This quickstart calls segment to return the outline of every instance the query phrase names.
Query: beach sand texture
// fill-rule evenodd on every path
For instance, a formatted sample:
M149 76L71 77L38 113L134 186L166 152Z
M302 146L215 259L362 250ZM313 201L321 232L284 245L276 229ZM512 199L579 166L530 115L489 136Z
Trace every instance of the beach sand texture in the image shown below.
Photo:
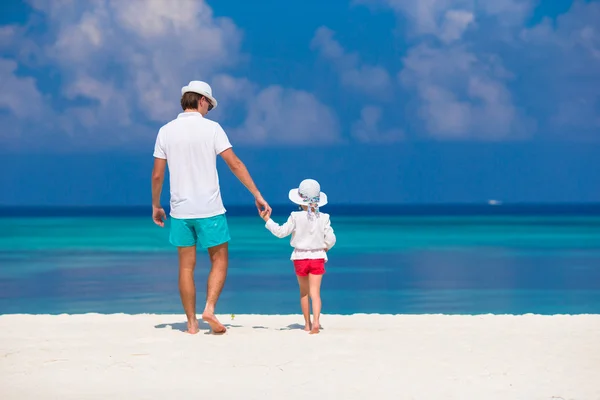
M184 318L179 315L84 314L80 315L0 315L0 400L49 399L173 399L177 398L266 399L518 399L529 400L563 399L600 400L600 315L515 316L493 315L465 316L431 315L322 315L323 331L318 335L308 335L302 329L300 316L236 315L218 315L230 330L223 336L206 334L208 327L201 323L202 331L196 335L183 334Z

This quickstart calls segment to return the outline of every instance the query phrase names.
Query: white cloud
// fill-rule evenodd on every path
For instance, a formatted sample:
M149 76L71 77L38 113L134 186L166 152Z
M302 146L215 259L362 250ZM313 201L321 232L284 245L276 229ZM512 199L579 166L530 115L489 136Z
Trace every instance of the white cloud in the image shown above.
M570 10L553 20L545 18L538 25L521 31L521 39L528 50L527 55L528 60L538 67L531 72L531 79L535 85L543 85L544 96L539 100L539 105L550 117L544 129L555 134L572 137L591 137L600 138L600 66L600 29L598 25L600 18L600 4L593 2L575 1Z
M86 2L63 0L51 2L32 0L31 4L43 17L43 25L47 30L39 40L39 15L24 26L0 31L0 37L12 35L13 47L19 47L16 57L30 68L50 68L58 72L62 82L61 90L47 106L47 117L43 131L54 130L69 136L69 145L88 147L100 146L108 147L152 141L158 124L167 122L180 111L179 100L181 87L194 78L209 80L215 73L236 63L240 54L241 33L229 18L215 18L204 1L185 1L175 7L161 0L135 1L97 0ZM57 101L63 106L51 109ZM38 131L29 129L31 135Z
M0 49L3 49L10 46L13 42L15 37L17 34L18 28L15 26L11 25L7 25L5 26L0 26Z
M600 18L600 4L596 3L588 3L578 0L568 12L557 17L555 21L547 17L542 20L538 25L521 31L521 39L525 42L536 46L538 50L546 52L553 49L569 53L574 56L577 51L584 51L580 56L589 57L593 59L600 60L600 27L597 25Z
M512 103L511 95L504 81L505 74L494 71L503 71L502 66L494 66L495 59L486 60L470 52L463 47L434 48L424 44L412 49L404 60L405 67L399 74L400 81L406 88L415 90L421 103L419 110L428 132L434 136L445 138L459 138L498 139L508 137L521 137L533 128L532 122L521 116Z
M104 118L109 118L112 123L117 126L127 126L132 123L131 116L131 111L126 97L113 85L108 82L104 82L88 76L84 75L75 78L65 86L65 96L70 99L75 99L79 96L95 101L98 105L93 109L90 107L85 107L97 117L95 118L90 118L90 113L80 110L75 113L74 118L78 120L80 115L83 119L82 122L90 129L96 124L101 124Z
M95 0L84 2L69 0L46 1L30 0L30 4L39 13L23 26L0 27L0 48L11 50L15 58L29 67L50 69L61 78L60 93L53 97L62 105L52 110L52 101L46 108L49 114L46 130L51 128L70 136L70 143L85 146L120 146L125 142L153 141L158 126L175 117L180 110L180 89L191 80L200 79L211 83L215 95L220 101L219 107L210 116L214 118L231 117L230 106L247 115L237 122L243 126L233 131L247 130L253 137L279 143L309 141L315 129L314 118L320 119L323 125L325 142L339 135L336 117L331 109L321 103L311 94L277 86L261 87L247 78L236 78L226 71L235 67L246 57L241 52L242 32L230 18L215 17L209 5L203 0L178 2L177 6L161 0ZM33 101L22 90L22 97L14 98L4 93L2 106L14 113L22 113L21 104ZM9 82L34 89L31 78L15 78ZM256 96L262 97L263 104L256 106ZM252 127L252 120L261 123L261 127ZM39 30L42 25L45 30L41 36ZM227 120L219 121L228 126ZM291 127L285 121L293 123Z
M240 101L247 100L254 96L259 90L259 86L246 78L239 78L224 74L219 74L214 76L211 82L211 86L215 92L219 94L219 99L224 100L229 102L234 101Z
M33 130L41 141L49 134L46 130L38 128L42 126L50 128L51 124L47 121L48 111L51 102L40 93L37 86L37 82L32 78L18 74L18 63L14 60L0 57L0 148L5 151L14 148L26 148L33 144L29 139Z
M421 124L428 135L438 138L491 140L524 138L534 135L563 135L598 138L600 123L600 36L600 3L575 0L569 10L555 18L547 17L535 27L525 28L527 22L540 0L502 0L486 1L464 0L353 0L353 5L365 5L373 10L384 9L392 10L397 16L403 36L402 41L410 46L402 55L403 67L398 75L400 84L405 89L403 105L415 111L413 126ZM325 31L321 51L333 59L344 59L347 52ZM366 108L373 122L382 110ZM364 133L369 125L364 118L356 125Z
M410 29L409 33L416 36L427 35L433 35L442 39L456 36L463 33L469 23L473 22L476 16L483 18L494 18L498 26L507 27L520 25L535 4L535 0L488 0L482 1L466 0L354 0L353 5L366 5L372 7L382 6L391 8L402 18L406 20Z
M474 20L474 16L471 12L460 10L448 10L445 15L444 21L440 29L440 38L443 42L448 43L461 39L462 36L468 27Z
M374 143L381 144L397 142L403 140L405 136L403 130L399 128L393 128L385 130L380 127L383 112L381 108L376 106L365 106L361 111L361 118L352 125L352 136L357 140L361 142Z
M225 109L219 107L213 111L210 117L218 120L224 115L229 115L229 110L240 104L248 113L238 126L228 123L222 125L235 142L243 142L250 145L303 144L317 143L324 144L338 143L341 139L340 128L336 114L331 108L324 104L314 95L306 91L274 85L264 88L245 78L238 78L228 75L220 75L213 77L213 90L219 101L225 101L229 106Z
M197 2L189 1L178 2L176 7L162 0L130 0L126 2L116 1L113 0L112 4L117 15L117 18L123 27L133 32L137 35L149 39L166 35L170 35L174 32L187 32L192 33L191 29L207 24L209 28L213 24L212 17L212 10L202 1ZM198 32L199 34L206 33L206 30Z
M356 53L347 53L343 48L339 42L334 39L334 32L330 29L326 27L320 27L316 32L311 43L311 48L318 51L321 56L331 62L339 72L342 84L355 90L359 90L362 93L378 97L384 97L390 95L391 81L389 74L385 68L378 66L363 64Z
M483 42L495 39L505 40L517 36L514 28L519 26L531 10L533 2L529 0L496 0L492 2L468 0L354 0L355 5L390 8L397 14L411 46L402 57L403 67L397 77L405 91L405 95L418 100L407 104L416 108L415 118L422 124L425 132L430 136L445 139L464 139L493 140L525 137L535 132L535 123L524 115L515 105L508 83L513 75L504 65L500 57L485 46L478 46Z
M0 58L0 76L2 77L0 83L0 110L4 109L9 111L19 119L30 118L34 118L43 108L43 97L37 88L36 83L31 77L20 77L15 74L18 64L14 60L8 59Z
M174 7L167 2L158 0L140 1L95 1L78 13L70 13L64 9L72 6L68 2L54 3L45 9L56 32L55 41L47 49L49 58L61 66L71 80L98 81L111 86L110 91L115 95L124 97L133 104L152 121L160 122L173 116L178 110L179 88L197 76L209 76L222 68L232 65L238 59L241 33L228 18L213 18L211 9L202 1L186 1ZM90 96L88 92L75 92L80 85L70 85L68 95ZM117 75L125 75L122 83L115 83ZM69 16L63 17L63 11Z
M481 1L476 3L477 8L483 13L496 18L498 23L506 27L513 26L522 27L523 22L537 4L539 0L495 0L493 1Z
M299 144L314 144L319 145L337 143L341 141L337 118L331 109L323 104L313 95L304 91L273 85L264 89L248 100L248 114L243 124L239 127L230 129L230 134L237 141L263 145L270 145L286 143Z

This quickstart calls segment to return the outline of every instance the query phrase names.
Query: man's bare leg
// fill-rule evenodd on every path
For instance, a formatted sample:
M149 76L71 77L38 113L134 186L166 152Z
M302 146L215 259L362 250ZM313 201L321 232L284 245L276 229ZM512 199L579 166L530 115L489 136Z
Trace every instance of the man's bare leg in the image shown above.
M223 288L226 279L228 267L228 242L208 249L211 262L211 270L208 277L207 284L207 295L205 308L201 318L209 324L213 332L217 334L224 333L226 329L218 320L214 314L215 310L216 304Z
M297 276L300 292L300 300L302 312L304 317L305 325L304 330L309 332L311 328L310 325L310 319L309 296L309 282L307 276Z
M312 302L313 314L313 321L312 328L309 334L315 334L320 332L320 322L319 322L321 310L321 305L320 288L322 279L322 275L317 275L309 274L308 278L309 284L309 291Z
M188 247L178 247L179 265L179 287L181 300L187 319L187 333L195 334L199 332L198 321L196 315L196 291L194 277L194 272L196 261L196 246L192 246Z

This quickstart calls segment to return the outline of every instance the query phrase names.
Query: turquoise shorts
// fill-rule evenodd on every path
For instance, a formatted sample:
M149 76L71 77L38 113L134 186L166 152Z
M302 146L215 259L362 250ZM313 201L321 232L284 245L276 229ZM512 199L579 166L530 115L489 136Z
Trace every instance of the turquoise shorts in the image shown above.
M208 248L223 244L230 240L230 236L227 221L225 214L221 214L216 216L205 218L183 219L179 219L171 217L170 238L170 243L177 247L187 247L199 244L202 248Z

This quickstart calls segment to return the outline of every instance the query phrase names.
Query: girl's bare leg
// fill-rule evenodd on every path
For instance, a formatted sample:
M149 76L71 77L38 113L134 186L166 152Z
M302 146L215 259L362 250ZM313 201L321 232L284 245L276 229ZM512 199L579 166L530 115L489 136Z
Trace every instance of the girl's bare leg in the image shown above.
M320 328L320 324L319 320L321 311L321 303L320 290L322 279L322 275L317 275L309 274L308 279L309 287L309 291L310 297L312 301L313 315L313 321L312 328L310 332L312 334L319 333Z
M309 296L309 280L307 276L297 276L300 292L300 299L301 307L305 322L305 326L304 330L309 332L311 328L310 325L310 319Z

